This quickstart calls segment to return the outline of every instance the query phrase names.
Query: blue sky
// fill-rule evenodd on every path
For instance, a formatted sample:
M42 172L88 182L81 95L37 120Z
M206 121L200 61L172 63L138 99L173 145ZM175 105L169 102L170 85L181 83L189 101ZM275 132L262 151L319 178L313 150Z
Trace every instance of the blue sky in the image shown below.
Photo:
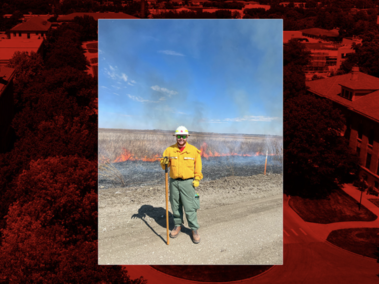
M282 20L99 20L99 128L175 130L180 125L186 126L190 132L195 131L225 133L263 134L282 135L283 126L283 59Z

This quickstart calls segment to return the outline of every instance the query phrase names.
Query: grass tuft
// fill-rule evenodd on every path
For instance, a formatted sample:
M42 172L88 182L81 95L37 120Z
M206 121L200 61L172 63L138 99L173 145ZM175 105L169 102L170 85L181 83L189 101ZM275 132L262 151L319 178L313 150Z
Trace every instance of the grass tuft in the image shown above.
M108 162L104 162L104 163L99 164L98 173L99 171L99 176L105 178L109 179L113 182L111 183L121 183L123 187L124 186L126 185L124 179L122 175L116 167L112 164Z

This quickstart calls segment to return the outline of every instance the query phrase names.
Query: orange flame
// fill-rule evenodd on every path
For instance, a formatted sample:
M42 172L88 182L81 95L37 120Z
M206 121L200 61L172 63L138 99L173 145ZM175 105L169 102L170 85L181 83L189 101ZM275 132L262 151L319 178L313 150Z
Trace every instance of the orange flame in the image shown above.
M137 158L127 150L123 148L123 153L114 160L113 163L128 161L136 161L138 160L146 162L152 162L159 161L161 157L157 154L154 156L150 158L149 159L146 155L144 158Z
M245 153L243 154L239 154L234 152L230 153L221 153L221 154L215 151L208 150L208 146L205 142L201 145L200 149L201 153L201 157L208 159L208 158L213 157L239 156L247 157L256 156L263 156L267 153L262 153L258 152L250 154ZM128 161L136 161L153 162L161 160L161 156L157 154L152 157L137 158L127 150L123 148L123 151L121 155L116 158L113 162L114 163ZM109 158L106 158L103 156L99 159L100 163L108 163L110 162ZM274 156L277 154L271 153L270 152L269 156Z

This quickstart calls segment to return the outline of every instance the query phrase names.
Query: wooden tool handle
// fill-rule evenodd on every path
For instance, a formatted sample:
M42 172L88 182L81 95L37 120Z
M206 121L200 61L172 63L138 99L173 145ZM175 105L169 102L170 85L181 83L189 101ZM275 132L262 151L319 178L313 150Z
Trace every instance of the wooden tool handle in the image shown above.
M168 176L167 165L165 165L165 179L166 195L166 220L167 236L167 245L169 245L169 221L168 204Z

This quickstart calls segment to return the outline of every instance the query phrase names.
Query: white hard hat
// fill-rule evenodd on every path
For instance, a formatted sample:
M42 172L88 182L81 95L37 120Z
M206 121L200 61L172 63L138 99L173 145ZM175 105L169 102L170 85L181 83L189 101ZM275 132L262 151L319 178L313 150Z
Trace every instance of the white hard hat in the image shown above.
M186 127L182 126L179 126L176 130L174 136L179 135L188 135L189 137L189 133Z

